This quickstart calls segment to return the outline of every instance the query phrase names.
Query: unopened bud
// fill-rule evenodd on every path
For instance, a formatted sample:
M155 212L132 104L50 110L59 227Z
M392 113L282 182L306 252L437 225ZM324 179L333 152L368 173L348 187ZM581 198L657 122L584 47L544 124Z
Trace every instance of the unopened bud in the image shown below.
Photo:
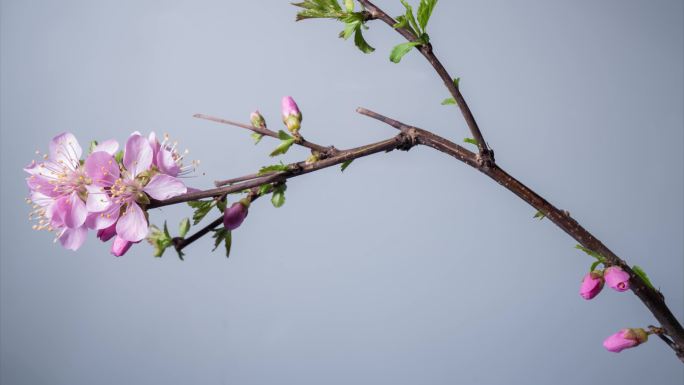
M97 232L97 236L102 242L106 242L116 235L116 224L113 224L113 225L107 228L98 230Z
M586 275L583 279L580 289L580 294L584 299L589 300L595 297L603 289L604 283L603 275L601 271L592 271Z
M129 250L133 243L122 238L117 235L114 239L114 240L112 244L111 253L115 256L119 257L123 255Z
M638 328L632 328L630 329L624 329L604 340L603 345L608 351L618 353L625 349L634 347L646 342L648 338L648 334L644 329Z
M264 128L266 127L266 123L264 117L260 114L261 113L257 110L250 114L250 120L253 127L260 128Z
M629 289L629 282L630 276L621 267L617 266L610 266L605 270L604 274L604 278L607 285L616 291L623 292Z
M284 123L292 134L296 135L301 127L302 115L296 103L292 97L287 96L282 98L282 118Z
M248 202L247 204L242 201L234 203L228 208L224 211L224 215L223 222L226 229L231 231L237 229L243 222L248 214Z

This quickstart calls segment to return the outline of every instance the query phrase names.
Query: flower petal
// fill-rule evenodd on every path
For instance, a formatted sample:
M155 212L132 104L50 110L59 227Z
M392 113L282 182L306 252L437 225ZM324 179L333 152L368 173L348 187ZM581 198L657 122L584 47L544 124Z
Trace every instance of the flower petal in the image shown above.
M93 152L98 152L100 151L105 152L113 156L118 150L119 148L119 144L116 140L112 139L101 142L98 145L94 147Z
M148 232L148 223L144 212L138 205L137 203L130 203L127 210L119 219L117 223L116 230L118 235L125 240L132 242L136 242L140 241L146 237Z
M93 213L98 213L109 209L112 204L112 200L104 189L103 187L95 185L88 185L86 187L88 191L88 196L86 202L86 207L88 212Z
M102 212L98 212L90 213L87 218L85 224L88 228L98 230L106 228L111 226L115 224L119 217L121 205L117 204L112 204L108 210Z
M169 198L186 193L187 189L183 182L179 179L165 174L156 174L144 188L144 191L153 198L159 200L169 199Z
M112 244L111 252L114 256L119 257L123 255L129 250L133 243L122 238L120 236L116 236Z
M130 136L126 144L123 161L124 165L131 175L132 177L136 177L140 173L149 169L152 164L153 150L148 140L138 134L135 134Z
M92 179L94 185L99 186L108 187L112 185L116 179L120 177L119 167L114 157L108 153L103 151L97 151L89 155L85 162L85 170L88 177Z
M87 229L84 227L72 228L74 229L65 228L59 236L58 238L62 246L66 248L74 251L81 247L85 240L87 236Z
M76 192L72 192L69 196L67 202L66 210L64 218L64 224L69 228L77 228L82 226L85 222L88 212L85 203L81 199Z
M74 170L79 166L79 161L82 154L82 149L74 135L70 133L62 133L51 140L49 147L49 157L52 161Z
M166 148L161 148L158 152L156 156L156 164L162 173L167 174L174 177L177 176L181 168L176 160L173 155L172 151Z

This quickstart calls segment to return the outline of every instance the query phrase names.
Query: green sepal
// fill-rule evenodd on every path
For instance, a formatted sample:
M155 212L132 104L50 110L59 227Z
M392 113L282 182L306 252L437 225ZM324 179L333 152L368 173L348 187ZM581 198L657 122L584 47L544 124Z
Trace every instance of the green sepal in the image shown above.
M351 159L346 161L341 164L341 172L344 172L349 165L353 162L353 159Z

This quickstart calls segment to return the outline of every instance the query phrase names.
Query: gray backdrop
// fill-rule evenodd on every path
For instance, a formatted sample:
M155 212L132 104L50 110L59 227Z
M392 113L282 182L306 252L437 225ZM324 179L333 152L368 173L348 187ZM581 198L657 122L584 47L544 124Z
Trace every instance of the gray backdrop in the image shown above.
M547 221L532 220L534 210L484 176L438 152L424 148L373 156L353 163L344 174L332 169L292 180L283 209L273 209L267 199L254 204L245 225L236 231L232 258L212 252L209 238L188 248L185 263L170 253L156 260L149 245L141 244L119 259L92 235L76 254L53 244L50 234L31 231L22 168L55 134L69 129L83 142L113 137L123 141L132 130L168 132L203 163L191 185L207 188L213 179L249 173L268 163L272 139L254 147L246 131L191 118L199 112L246 121L250 110L260 107L272 128L279 128L279 97L293 94L305 114L303 134L315 141L343 148L389 137L395 130L353 113L357 106L367 107L459 141L470 134L454 108L439 105L447 94L423 57L410 52L399 66L388 62L388 53L401 37L376 22L366 34L377 53L366 56L336 37L342 25L324 21L294 23L295 9L285 1L40 1L2 0L1 123L1 379L3 384L276 384L390 384L579 384L682 384L683 366L659 339L617 355L604 351L601 340L623 327L645 326L655 321L633 294L607 290L591 302L579 298L578 285L591 260L573 248L575 242ZM683 6L681 1L442 0L429 27L437 53L454 76L462 76L462 89L502 166L575 217L622 256L646 269L680 320L684 320L683 249ZM176 223L190 211L180 206L152 212L152 221ZM395 15L402 11L398 0L376 1ZM302 159L306 153L298 149L283 157L287 162Z

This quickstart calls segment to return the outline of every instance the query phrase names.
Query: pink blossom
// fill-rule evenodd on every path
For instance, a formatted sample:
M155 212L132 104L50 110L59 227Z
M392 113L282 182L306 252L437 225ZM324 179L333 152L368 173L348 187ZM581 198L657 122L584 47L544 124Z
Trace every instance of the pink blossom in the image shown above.
M604 278L607 285L616 291L623 292L629 289L629 281L630 277L628 273L627 273L618 266L610 266L605 270L604 274Z
M241 202L234 202L230 207L225 210L224 215L223 222L226 229L231 231L237 229L242 223L248 215L248 208L246 204Z
M588 300L594 298L602 289L604 285L603 274L599 271L592 271L585 276L582 282L580 289L580 294L584 299Z
M95 176L91 193L98 192L101 199L93 204L92 210L95 214L89 218L89 226L100 229L109 227L116 223L116 236L128 242L137 242L145 238L148 232L148 224L146 214L141 205L149 202L148 196L158 200L162 200L185 193L187 190L183 182L173 176L165 174L153 168L154 149L148 138L144 138L139 133L135 133L129 137L124 150L123 163L125 169L120 171L118 166L110 154L103 152L92 153L86 160L85 167ZM165 151L160 147L158 155Z
M97 231L97 236L102 242L106 242L115 236L116 236L116 225L114 224L106 228L102 229L101 229Z
M90 198L89 187L93 180L81 163L82 148L72 133L62 133L51 140L49 147L49 154L44 156L44 160L39 163L34 161L24 169L29 175L27 182L30 192L30 200L34 205L35 210L32 214L38 219L38 224L33 227L57 232L57 238L66 249L77 250L83 243L87 234L87 230L84 226L88 215L87 202Z
M183 154L179 153L177 147L177 142L170 143L168 135L165 134L162 142L160 143L155 133L151 132L148 137L148 140L153 150L153 158L152 165L158 169L161 173L169 175L173 177L182 176L194 171L197 162L193 162L188 166L183 166L183 158L188 152L186 149Z
M634 347L648 340L648 335L644 329L638 328L633 329L623 329L617 333L610 336L604 340L603 345L608 351L618 353L625 349Z

